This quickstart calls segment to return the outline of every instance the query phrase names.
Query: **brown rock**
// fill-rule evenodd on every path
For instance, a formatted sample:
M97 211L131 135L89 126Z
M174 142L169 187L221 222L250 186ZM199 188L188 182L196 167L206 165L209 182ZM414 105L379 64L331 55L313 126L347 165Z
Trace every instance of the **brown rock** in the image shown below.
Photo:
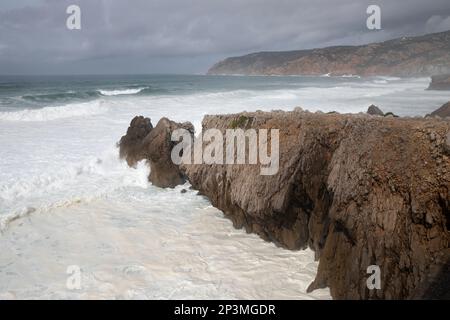
M448 132L445 139L444 144L444 150L448 156L449 154L450 156L450 132Z
M438 109L434 111L429 115L433 116L438 116L442 118L450 117L450 101L449 101Z
M255 232L263 238L290 249L313 248L319 261L318 275L309 290L329 286L334 299L402 299L416 297L433 296L431 281L435 282L441 273L430 279L426 276L437 267L438 261L448 261L450 206L450 162L444 155L442 149L434 147L427 134L427 128L432 127L438 140L445 136L450 129L450 123L436 120L367 117L356 115L332 115L292 112L260 113L245 113L252 120L249 126L256 129L272 128L280 130L280 170L274 176L260 176L259 165L187 165L182 167L194 188L207 197L232 220L236 227L244 227L249 232ZM204 128L228 129L230 123L241 115L205 116L203 123ZM368 265L378 265L381 270L382 290L369 290L366 285ZM428 236L427 230L433 230L433 237ZM437 159L447 159L439 163Z
M171 141L171 135L174 130L181 128L189 130L193 136L194 130L192 123L178 123L171 121L163 117L153 129L149 118L137 117L132 120L126 135L122 137L119 144L121 157L126 159L128 164L132 167L138 161L146 159L150 165L150 173L149 180L154 185L160 187L172 187L185 183L186 178L179 168L179 166L174 164L171 159L171 153L173 146L177 143Z
M171 121L166 118L162 118L151 132L146 137L143 142L145 158L149 160L151 170L149 179L155 186L162 187L172 187L185 183L186 178L179 168L179 166L174 164L171 159L171 152L176 142L171 141L171 135L174 130L181 128L189 130L193 136L194 132L193 124L189 123L178 123Z
M129 166L135 166L137 162L141 160L145 157L143 153L144 149L142 143L145 137L150 133L153 128L150 118L145 118L142 116L136 116L131 122L126 134L126 135L121 138L118 145L120 149L120 157L126 160Z

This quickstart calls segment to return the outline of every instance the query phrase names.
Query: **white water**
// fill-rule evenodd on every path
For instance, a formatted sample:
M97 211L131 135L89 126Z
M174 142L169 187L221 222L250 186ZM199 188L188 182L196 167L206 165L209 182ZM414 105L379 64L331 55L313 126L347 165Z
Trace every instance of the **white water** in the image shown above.
M125 132L130 120L136 115L150 116L154 125L163 115L177 121L191 121L198 129L205 114L278 109L290 110L297 105L313 111L361 112L374 102L384 110L403 115L423 115L435 109L448 99L443 92L424 91L429 79L404 80L385 78L348 87L341 83L332 88L291 88L282 90L260 91L243 90L172 96L127 96L117 95L90 102L32 110L24 110L0 113L0 227L3 232L0 236L0 298L261 298L329 298L328 290L318 290L309 295L304 292L314 278L317 266L311 251L292 252L280 249L240 230L234 230L230 222L204 199L191 192L181 194L180 189L162 190L147 184L148 167L142 162L135 170L118 160L115 144ZM68 265L79 265L83 271L82 289L74 292L65 288Z
M98 90L102 95L107 96L126 95L131 95L139 93L144 90L148 88L149 87L145 87L141 88L131 89L113 90Z
M37 121L48 121L66 118L88 116L104 113L108 111L105 101L97 100L97 101L78 103L74 103L61 106L51 107L47 107L40 109L28 109L17 111L0 112L0 121L28 121L32 122Z

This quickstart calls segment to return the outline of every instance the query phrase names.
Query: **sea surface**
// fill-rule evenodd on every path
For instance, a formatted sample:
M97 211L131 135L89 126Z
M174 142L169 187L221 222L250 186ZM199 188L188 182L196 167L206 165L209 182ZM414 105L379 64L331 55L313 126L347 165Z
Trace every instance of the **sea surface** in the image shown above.
M404 79L388 77L361 78L357 77L269 77L174 75L131 76L0 76L0 299L44 298L49 299L285 299L330 299L329 289L321 289L307 295L306 288L316 275L317 265L310 250L290 251L278 248L254 235L233 228L231 222L194 191L180 192L186 185L171 189L156 188L147 182L149 168L144 162L132 169L119 159L116 144L136 114L151 117L154 126L163 115L177 121L191 121L198 130L205 114L231 113L256 110L291 110L297 106L313 111L352 113L364 112L371 103L401 116L423 116L450 100L449 93L425 90L431 80L427 78ZM79 276L80 286L73 288L73 276Z

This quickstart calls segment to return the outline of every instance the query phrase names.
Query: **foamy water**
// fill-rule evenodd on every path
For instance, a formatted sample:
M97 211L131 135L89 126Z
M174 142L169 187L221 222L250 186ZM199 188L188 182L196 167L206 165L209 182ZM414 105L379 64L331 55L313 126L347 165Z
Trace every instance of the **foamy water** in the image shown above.
M329 298L328 289L306 294L306 288L315 276L317 265L310 250L295 252L281 249L241 230L234 230L230 222L205 199L192 192L180 193L181 187L171 190L156 189L147 182L148 166L141 162L137 168L130 168L118 158L116 143L125 132L130 121L136 114L151 117L154 125L163 115L177 121L191 121L198 129L204 114L276 109L291 110L296 105L314 111L362 112L372 103L400 115L425 115L449 100L445 93L426 91L429 79L378 78L374 79L325 79L326 83L315 79L297 80L272 77L261 88L252 84L252 77L222 77L216 87L205 90L204 78L176 79L170 88L164 87L159 94L144 94L155 84L139 83L127 88L124 84L98 89L98 81L79 96L93 99L72 101L74 93L66 90L51 103L37 95L40 105L30 105L13 92L6 97L0 112L0 246L0 298L181 298L255 298L259 299L280 298ZM66 268L77 264L82 270L82 289L73 291L66 288ZM171 94L181 85L194 87L179 94ZM219 80L213 77L207 83ZM100 96L92 95L99 90Z

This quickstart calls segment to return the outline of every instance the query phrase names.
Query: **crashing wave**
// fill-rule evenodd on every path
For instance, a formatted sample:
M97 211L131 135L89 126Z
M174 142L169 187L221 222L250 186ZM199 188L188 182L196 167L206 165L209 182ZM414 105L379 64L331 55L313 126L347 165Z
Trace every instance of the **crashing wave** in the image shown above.
M73 103L62 106L46 107L39 109L27 109L18 111L6 112L0 112L0 120L7 121L47 121L60 119L74 117L96 115L104 113L108 111L108 107L100 100L81 103Z
M99 93L104 96L109 96L126 95L130 95L137 94L143 91L144 90L148 89L148 87L142 87L138 88L123 89L117 90L98 90Z

